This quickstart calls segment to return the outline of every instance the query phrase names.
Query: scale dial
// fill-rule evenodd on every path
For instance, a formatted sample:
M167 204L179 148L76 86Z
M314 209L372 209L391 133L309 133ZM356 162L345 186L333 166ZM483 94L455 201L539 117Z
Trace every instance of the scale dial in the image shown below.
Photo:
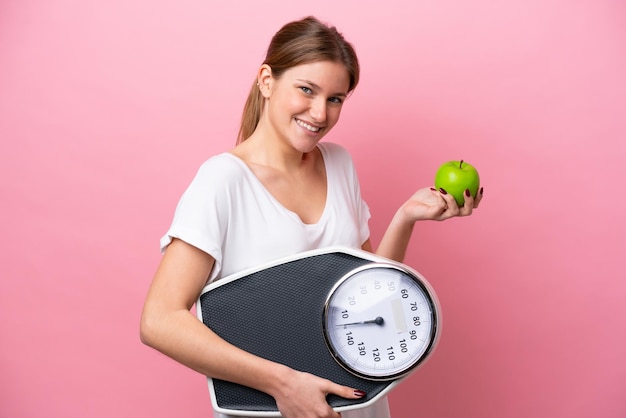
M329 350L337 362L350 373L369 380L391 380L406 376L433 351L439 332L438 304L434 293L422 276L404 266L390 263L373 262L353 270L340 279L328 295L323 314L324 337Z

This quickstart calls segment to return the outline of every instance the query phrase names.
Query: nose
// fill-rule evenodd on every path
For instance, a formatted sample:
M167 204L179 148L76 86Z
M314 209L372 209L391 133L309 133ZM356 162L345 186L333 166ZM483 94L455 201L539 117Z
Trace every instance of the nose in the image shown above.
M323 122L326 120L327 110L327 102L325 98L318 97L311 103L310 112L311 117L313 118L315 122Z

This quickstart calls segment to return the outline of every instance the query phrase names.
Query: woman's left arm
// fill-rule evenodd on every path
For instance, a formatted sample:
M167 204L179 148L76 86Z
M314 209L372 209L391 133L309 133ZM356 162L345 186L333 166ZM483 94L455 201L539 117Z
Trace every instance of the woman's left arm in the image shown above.
M454 217L472 215L473 209L477 208L482 198L482 187L475 199L468 193L466 193L464 206L460 207L456 204L454 197L444 191L431 188L423 188L414 193L397 211L391 221L377 249L376 254L399 262L403 261L413 230L415 222L422 220L433 220L440 221ZM362 248L368 251L373 251L369 239Z

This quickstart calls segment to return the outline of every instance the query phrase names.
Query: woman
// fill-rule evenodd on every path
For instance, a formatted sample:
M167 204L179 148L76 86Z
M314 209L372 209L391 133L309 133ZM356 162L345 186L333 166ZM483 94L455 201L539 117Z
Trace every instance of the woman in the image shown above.
M353 48L335 28L309 17L286 25L273 36L264 62L260 67L245 106L237 146L230 151L213 157L204 163L179 202L173 222L161 243L164 254L146 299L141 321L141 338L143 342L202 374L264 391L274 398L281 413L285 418L340 417L325 401L328 393L355 400L365 395L361 390L340 385L255 356L227 343L194 316L190 310L206 283L277 258L312 249L339 245L373 251L368 229L369 209L361 198L358 181L350 155L339 145L319 142L337 123L344 102L359 82L359 64ZM482 191L476 199L468 196L463 207L458 207L453 197L442 190L425 188L416 192L395 214L376 251L381 256L402 262L415 222L419 220L441 220L455 216L470 215L480 200ZM344 417L389 417L386 398L370 408L342 413Z

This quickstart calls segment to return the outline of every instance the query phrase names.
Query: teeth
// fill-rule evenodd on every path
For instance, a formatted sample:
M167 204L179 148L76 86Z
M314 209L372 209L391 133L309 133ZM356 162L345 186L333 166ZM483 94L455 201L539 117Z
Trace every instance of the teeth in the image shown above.
M312 132L317 132L321 129L319 127L315 127L308 124L300 120L296 119L296 123L299 125Z

